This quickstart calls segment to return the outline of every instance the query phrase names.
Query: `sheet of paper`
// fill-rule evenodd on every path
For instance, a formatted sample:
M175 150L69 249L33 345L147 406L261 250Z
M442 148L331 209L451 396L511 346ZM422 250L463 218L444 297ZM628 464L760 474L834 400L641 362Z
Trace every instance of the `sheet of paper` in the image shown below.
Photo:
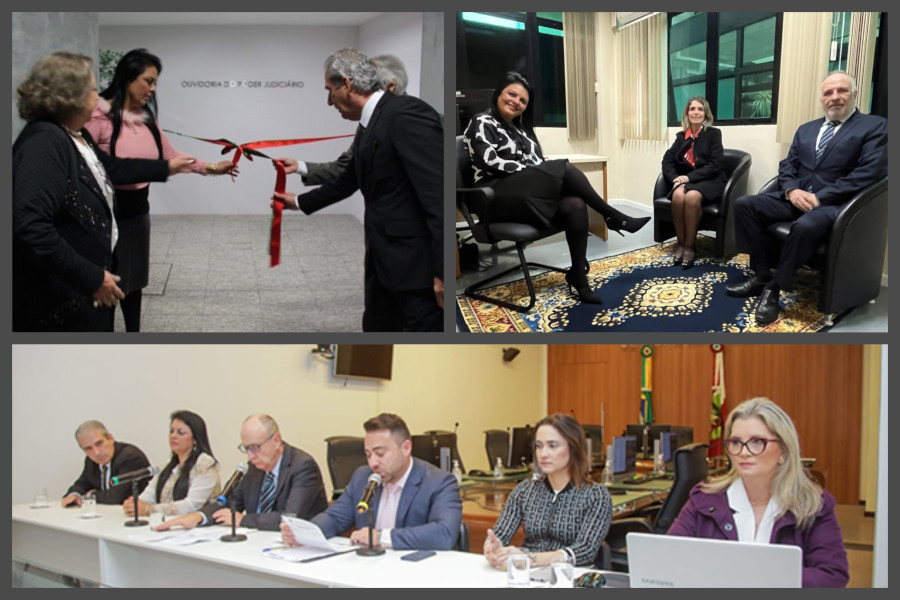
M295 539L302 547L313 548L326 551L337 551L348 547L346 544L333 542L327 540L319 527L307 520L294 517L283 516L282 520L290 527Z
M160 532L150 530L130 535L129 538L150 543L158 543L165 542L172 545L188 545L201 542L218 540L225 532L224 528L216 527L210 528L199 528L187 530L181 529L176 529ZM249 530L245 528L237 528L237 533L245 533Z

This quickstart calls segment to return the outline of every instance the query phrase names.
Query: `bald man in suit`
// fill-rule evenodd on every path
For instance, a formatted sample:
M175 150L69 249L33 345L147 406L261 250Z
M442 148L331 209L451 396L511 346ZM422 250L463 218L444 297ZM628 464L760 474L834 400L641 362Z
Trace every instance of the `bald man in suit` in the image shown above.
M735 205L735 227L738 249L750 255L751 276L740 282L726 286L728 295L743 297L761 295L755 313L757 325L765 326L775 321L779 315L778 292L792 290L796 270L810 258L827 235L844 205L856 194L887 176L887 121L881 117L862 114L856 109L857 93L855 80L844 72L834 72L824 79L821 86L821 102L826 116L800 126L795 135L787 157L779 164L779 191L772 193L740 197ZM776 267L776 274L772 276L766 253L767 243L766 228L774 222L793 221Z

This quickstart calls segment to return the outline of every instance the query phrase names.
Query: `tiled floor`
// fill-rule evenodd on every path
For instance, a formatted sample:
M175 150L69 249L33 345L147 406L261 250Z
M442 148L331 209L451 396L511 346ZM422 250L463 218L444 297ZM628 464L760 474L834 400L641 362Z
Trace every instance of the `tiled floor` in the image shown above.
M363 306L363 283L364 235L362 224L350 215L303 216L288 213L283 220L281 264L273 268L269 266L268 246L270 217L253 215L228 215L153 216L151 240L151 282L144 292L141 329L145 332L247 332L360 331ZM116 331L124 331L121 311L116 311Z
M882 286L881 293L874 303L862 305L841 318L829 332L888 332L888 288ZM652 221L637 233L621 236L611 231L607 242L590 234L588 241L587 255L589 260L616 255L653 245L653 226ZM465 288L473 282L518 264L518 259L514 246L504 243L502 252L490 253L490 246L478 245L481 253L482 270L477 272L468 271L456 280L456 294L462 294ZM528 246L525 253L527 261L555 265L568 268L571 263L564 235L561 233ZM611 202L626 213L637 216L651 213L631 204L623 205ZM497 280L497 284L522 277L514 271L504 280Z

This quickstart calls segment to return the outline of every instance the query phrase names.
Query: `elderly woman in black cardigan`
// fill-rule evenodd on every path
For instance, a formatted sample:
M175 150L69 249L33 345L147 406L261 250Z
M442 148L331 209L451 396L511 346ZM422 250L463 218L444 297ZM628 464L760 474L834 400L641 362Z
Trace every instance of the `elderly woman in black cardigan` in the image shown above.
M712 127L713 117L708 103L705 98L697 96L689 99L684 108L682 116L683 131L677 134L675 141L665 154L662 161L662 172L671 188L672 212L676 236L674 255L674 264L681 264L684 270L693 266L695 258L695 242L702 214L702 204L721 199L727 180L723 169L724 159L721 131Z
M19 115L28 123L13 145L13 331L113 331L113 308L122 296L112 259L117 232L114 216L114 183L167 180L168 175L184 171L194 161L189 157L164 160L114 159L99 150L84 128L98 99L90 57L66 52L54 52L39 59L17 91Z

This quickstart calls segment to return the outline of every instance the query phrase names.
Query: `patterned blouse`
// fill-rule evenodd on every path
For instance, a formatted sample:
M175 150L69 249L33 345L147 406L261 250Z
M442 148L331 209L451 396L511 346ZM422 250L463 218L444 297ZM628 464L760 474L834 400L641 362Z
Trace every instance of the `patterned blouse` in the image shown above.
M475 184L484 179L511 174L543 162L541 149L537 141L532 139L523 131L511 126L516 134L512 136L490 113L482 113L472 118L465 132L464 137L472 162Z
M494 527L495 534L504 545L508 545L521 523L525 534L524 548L536 552L554 551L562 549L573 557L577 565L592 565L611 524L613 503L605 486L590 482L579 488L570 483L559 493L554 492L547 479L529 479L518 484L511 493Z
M170 515L182 515L197 511L208 502L216 498L220 490L219 465L212 456L201 452L189 475L189 489L186 497L180 500L174 500L174 487L180 472L180 465L174 468L162 488L158 504L156 500L156 491L159 474L155 474L138 499L151 506L151 511L158 511Z

